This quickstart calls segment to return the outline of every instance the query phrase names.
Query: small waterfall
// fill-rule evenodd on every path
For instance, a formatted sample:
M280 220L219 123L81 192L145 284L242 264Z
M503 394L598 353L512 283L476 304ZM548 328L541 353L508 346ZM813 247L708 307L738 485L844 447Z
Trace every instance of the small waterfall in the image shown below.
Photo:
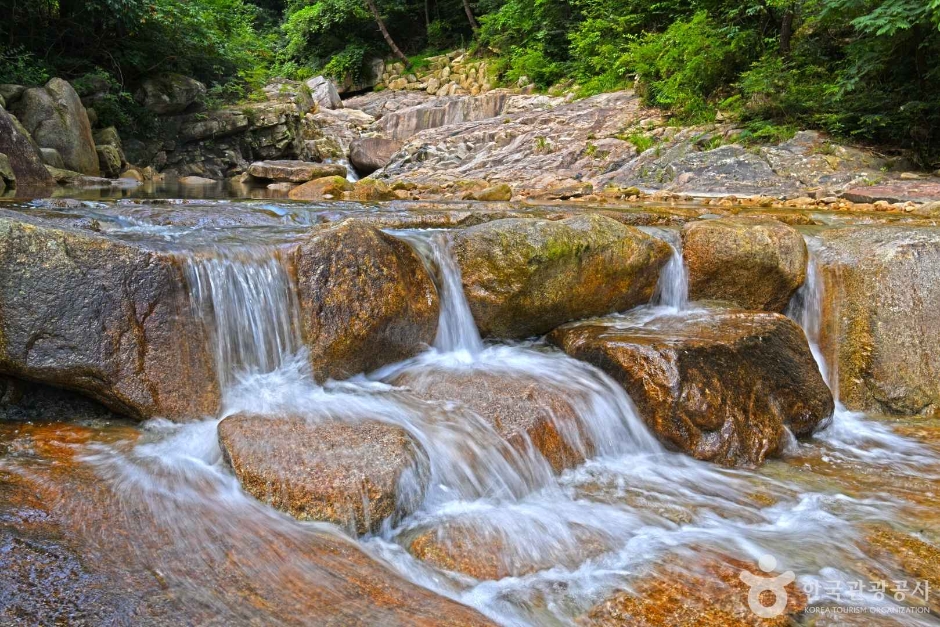
M483 350L483 344L463 289L460 270L452 249L452 239L448 233L437 231L403 231L396 234L407 240L423 258L435 281L440 301L440 315L438 329L433 348L445 353L464 352L474 356Z
M672 255L660 274L655 291L651 300L651 304L681 311L687 308L688 302L688 271L682 255L682 244L680 234L677 230L650 227L643 230L669 244L672 250Z
M262 374L276 370L303 347L298 335L298 319L294 285L276 250L269 248L257 248L207 255L201 254L188 256L184 263L195 314L205 321L214 346L217 372L223 390L229 390L238 378L248 374Z
M808 253L806 276L803 284L794 295L786 309L785 314L800 325L805 333L814 357L822 375L838 401L838 386L834 371L830 371L819 345L822 325L823 281L819 268L818 253L820 245L816 238L805 236Z
M849 410L839 401L838 364L838 350L834 351L832 363L828 363L819 344L823 325L823 305L825 294L825 287L820 258L821 243L816 237L804 236L809 254L805 281L792 298L784 313L802 327L819 370L831 391L835 402L835 409L830 425L815 435L819 438L858 459L910 462L923 454L921 447L910 440L897 435L888 427L868 419L863 412ZM836 311L829 315L839 315Z

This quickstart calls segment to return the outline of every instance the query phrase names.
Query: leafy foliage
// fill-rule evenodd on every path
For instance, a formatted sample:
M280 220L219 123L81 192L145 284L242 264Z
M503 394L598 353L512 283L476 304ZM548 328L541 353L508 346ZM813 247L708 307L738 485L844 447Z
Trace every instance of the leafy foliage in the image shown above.
M373 0L375 10L396 44L417 64L429 52L467 46L473 54L491 57L489 67L508 85L524 78L546 89L558 83L576 85L580 96L635 86L648 103L671 110L678 122L711 120L718 112L739 119L746 141L770 140L805 126L864 141L915 149L925 163L938 163L940 151L940 0L468 0L480 29L474 31L462 0ZM320 72L341 79L360 77L372 58L389 56L389 47L366 0L0 0L0 81L37 84L56 74L71 79L103 69L115 84L102 108L110 118L131 126L142 126L128 93L144 75L176 70L208 83L212 102L243 98L272 75L303 79Z

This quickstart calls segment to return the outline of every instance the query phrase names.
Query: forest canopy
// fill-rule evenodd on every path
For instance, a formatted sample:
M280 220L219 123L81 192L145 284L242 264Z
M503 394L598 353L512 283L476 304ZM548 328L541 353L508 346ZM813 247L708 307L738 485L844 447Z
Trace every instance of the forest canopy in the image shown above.
M426 55L459 47L490 58L498 79L508 84L524 78L544 89L564 82L581 96L635 86L648 103L670 110L676 123L707 122L719 116L739 120L757 139L774 137L796 127L818 128L838 136L880 145L913 148L925 164L936 164L940 149L940 0L255 0L0 0L0 83L40 83L52 76L108 82L113 88L113 117L126 127L138 121L129 93L143 76L168 71L190 74L209 85L211 96L220 100L245 98L271 77L304 78L322 73L339 78L361 74L373 58L401 56L418 65Z

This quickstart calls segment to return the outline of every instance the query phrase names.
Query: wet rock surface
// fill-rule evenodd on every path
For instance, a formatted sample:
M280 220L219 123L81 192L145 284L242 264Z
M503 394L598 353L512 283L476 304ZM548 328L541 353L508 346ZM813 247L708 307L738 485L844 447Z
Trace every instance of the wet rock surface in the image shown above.
M408 549L414 556L436 568L469 576L481 581L498 580L508 577L523 577L539 571L554 568L576 568L583 561L601 554L610 549L613 544L595 530L583 528L574 530L568 542L556 543L544 543L538 547L527 547L527 551L519 552L510 539L503 537L498 528L488 528L485 521L479 520L472 524L448 523L419 533L408 541Z
M344 378L413 356L433 341L437 327L439 304L436 289L421 260L405 242L353 219L314 234L302 241L291 255L297 282L302 334L309 349L314 373L319 380Z
M4 624L33 625L56 621L69 624L136 624L163 625L261 622L288 625L447 625L456 626L493 624L475 611L405 581L340 534L313 527L303 527L268 512L264 506L218 494L206 483L181 483L161 466L137 466L165 488L149 495L115 486L107 464L95 467L80 458L92 448L106 446L125 453L141 435L139 431L119 423L91 427L72 424L48 423L18 426L0 424L0 560L5 571L0 580L0 619Z
M689 275L689 297L695 300L725 300L751 310L782 311L805 278L807 259L806 245L801 234L793 228L775 220L743 217L693 222L682 229L682 251Z
M396 519L413 511L423 494L427 462L419 446L402 427L368 419L348 422L300 416L265 416L240 414L225 419L219 425L219 440L224 456L245 490L260 500L299 519L330 522L360 535L380 528L386 519Z
M219 393L201 322L192 317L180 267L171 257L81 231L54 227L41 221L3 210L0 219L0 367L2 373L80 392L102 403L117 413L139 419L159 416L174 419L213 415L218 409Z
M548 339L570 355L601 368L624 386L648 426L662 442L695 458L730 466L760 464L768 457L780 454L785 443L784 426L798 437L808 436L828 422L834 409L832 396L819 372L801 329L787 318L778 314L716 309L705 312L668 316L635 326L625 319L603 319L566 325L549 334Z
M686 559L687 565L670 564L642 578L633 591L619 593L594 607L577 621L578 626L613 627L622 625L688 627L786 627L806 608L807 598L796 583L789 583L785 588L787 599L782 611L773 618L761 618L751 611L748 604L749 587L738 577L743 570L761 577L770 577L755 564L724 556L701 556ZM775 600L772 593L764 593L769 597L766 601L761 597L762 604L771 605Z
M649 300L661 269L670 254L668 245L636 229L599 215L585 215L558 221L508 219L491 222L464 230L456 237L454 247L469 305L481 333L485 336L519 338L542 334L567 321L625 310Z
M822 324L820 331L820 344L830 369L831 384L838 385L839 398L848 408L900 414L937 414L940 403L940 336L935 331L940 303L940 231L934 228L912 228L889 226L876 226L829 230L820 235L821 248L816 254L823 279Z

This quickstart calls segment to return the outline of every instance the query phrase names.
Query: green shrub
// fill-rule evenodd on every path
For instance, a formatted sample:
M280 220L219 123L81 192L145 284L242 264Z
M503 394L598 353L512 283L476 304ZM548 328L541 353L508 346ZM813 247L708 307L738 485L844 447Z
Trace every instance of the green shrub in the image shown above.
M743 63L748 35L740 33L734 34L719 28L703 10L688 20L676 21L660 34L649 34L630 46L628 54L630 61L638 76L646 103L673 110L682 121L691 122L709 121L714 119L714 102L735 78Z

